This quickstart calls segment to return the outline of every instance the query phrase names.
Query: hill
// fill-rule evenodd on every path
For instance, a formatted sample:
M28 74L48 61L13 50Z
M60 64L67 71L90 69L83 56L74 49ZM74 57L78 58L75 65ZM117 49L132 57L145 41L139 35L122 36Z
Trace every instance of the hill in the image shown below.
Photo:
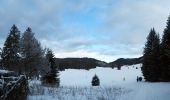
M143 63L142 62L143 57L138 57L140 58L120 58L114 61L109 63L109 66L113 67L117 67L120 68L122 66L127 65L131 65Z
M56 65L57 67L58 65L60 70L69 69L87 69L87 70L92 68L96 68L96 66L105 67L109 64L103 61L98 60L93 58L55 58Z
M92 68L96 68L97 66L100 67L112 67L112 68L116 67L120 68L122 66L127 65L131 65L138 64L142 63L142 57L138 57L140 58L120 58L114 61L109 63L99 60L92 58L55 58L55 62L57 67L58 65L60 70L69 69L87 69L87 70Z

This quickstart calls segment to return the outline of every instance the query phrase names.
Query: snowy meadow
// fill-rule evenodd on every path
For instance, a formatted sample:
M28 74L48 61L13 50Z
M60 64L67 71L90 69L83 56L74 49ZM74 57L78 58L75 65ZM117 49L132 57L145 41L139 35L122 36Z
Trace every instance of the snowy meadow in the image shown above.
M170 96L169 94L170 92L170 84L168 83L154 83L140 82L136 82L136 77L142 75L141 73L140 64L137 65L129 66L123 66L121 70L117 70L117 68L111 69L113 68L106 68L98 67L94 69L89 70L85 70L69 69L60 72L60 79L61 83L59 88L53 87L49 87L43 86L39 80L33 80L29 81L30 95L29 93L28 100L169 100ZM91 84L91 80L92 78L95 74L99 77L101 85L96 87L92 87Z

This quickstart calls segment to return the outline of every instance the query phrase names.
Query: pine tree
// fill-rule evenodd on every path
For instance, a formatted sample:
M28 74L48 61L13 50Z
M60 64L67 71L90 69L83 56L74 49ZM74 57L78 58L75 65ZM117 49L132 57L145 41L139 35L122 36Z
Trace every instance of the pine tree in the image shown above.
M100 81L97 75L94 75L93 79L92 77L92 83L91 81L92 85L93 86L99 86L100 85Z
M160 69L160 41L159 34L157 34L156 33L155 38L153 42L152 50L152 54L153 60L152 58L153 62L152 60L153 64L152 69L151 71L152 73L152 77L151 81L155 82L160 81L160 74L161 76Z
M161 43L161 57L160 55L161 61L161 70L160 68L161 74L161 80L164 81L170 81L170 16L169 16L167 21L167 25L164 31Z
M43 83L48 84L52 84L53 86L53 84L57 86L59 86L60 82L58 72L59 74L58 68L56 68L54 55L52 51L53 50L47 49L46 59L47 59L49 67L50 67L50 71L44 76L43 77L42 79Z
M153 81L151 82L159 81L160 72L159 74L160 66L159 67L160 59L159 61L160 52L160 41L158 33L157 35L156 33L154 29L154 28L152 29L151 30L147 38L147 41L145 45L143 57L143 61L142 72L144 76L146 81Z
M39 41L34 37L34 33L32 32L31 28L27 28L27 29L23 34L22 38L21 39L21 45L20 43L21 51L22 59L24 70L24 71L27 75L31 77L36 75L38 78L38 74L40 73L38 73L41 68L42 70L43 62L42 64L44 54L43 50Z
M54 55L52 51L53 50L47 49L46 58L48 60L51 72L56 71L55 70L55 62ZM55 73L56 72L54 72L54 73Z
M16 26L14 25L13 25L5 42L4 45L2 52L1 59L2 57L2 66L10 70L15 70L15 72L18 68L16 67L19 65L20 59L20 55L19 57L20 53L19 55L20 49L19 45L20 41L20 32Z

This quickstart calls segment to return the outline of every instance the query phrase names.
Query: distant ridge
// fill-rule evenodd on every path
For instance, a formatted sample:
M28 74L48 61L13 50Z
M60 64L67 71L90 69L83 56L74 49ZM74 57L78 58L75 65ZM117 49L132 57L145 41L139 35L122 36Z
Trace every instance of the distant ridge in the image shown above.
M143 57L138 57L140 58L120 58L114 61L109 63L109 66L114 67L120 67L126 65L131 65L143 63L142 62Z
M96 66L104 67L108 66L108 63L107 63L103 61L98 60L93 58L56 58L55 61L56 62L56 66L59 66L59 69L62 70L71 68L72 69L87 69L87 70L92 68L96 68Z
M87 58L88 57L84 58L55 58L55 62L57 67L58 65L60 70L69 69L87 69L87 70L92 68L96 68L96 66L101 67L112 67L112 68L116 67L120 67L124 65L130 65L142 63L142 57L136 58L120 58L112 62L108 63L107 63L103 61L92 58Z

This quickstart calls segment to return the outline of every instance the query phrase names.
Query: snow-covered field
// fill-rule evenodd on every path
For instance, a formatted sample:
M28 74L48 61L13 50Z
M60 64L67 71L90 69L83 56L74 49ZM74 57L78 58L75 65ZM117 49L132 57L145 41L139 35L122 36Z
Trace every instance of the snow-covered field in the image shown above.
M97 67L97 68L89 70L83 70L69 69L60 72L60 86L59 88L51 87L46 87L42 86L40 81L34 80L29 82L31 94L28 96L28 100L170 100L170 83L158 83L136 82L136 77L138 76L142 76L141 70L140 69L141 65L139 63L138 65L128 66L123 66L121 70L114 69L108 68ZM96 87L92 87L91 85L91 81L92 77L96 74L99 77L101 85L102 86Z
M111 86L117 84L131 82L136 82L137 75L138 76L142 76L140 68L141 65L136 65L134 66L128 66L130 67L124 66L121 70L117 70L117 68L114 69L110 68L96 67L98 68L88 70L84 70L68 69L66 70L61 72L60 74L61 84L63 86L91 86L91 82L92 78L95 74L99 77L101 85L102 86ZM125 81L123 80L125 77ZM138 67L138 69L135 68Z

